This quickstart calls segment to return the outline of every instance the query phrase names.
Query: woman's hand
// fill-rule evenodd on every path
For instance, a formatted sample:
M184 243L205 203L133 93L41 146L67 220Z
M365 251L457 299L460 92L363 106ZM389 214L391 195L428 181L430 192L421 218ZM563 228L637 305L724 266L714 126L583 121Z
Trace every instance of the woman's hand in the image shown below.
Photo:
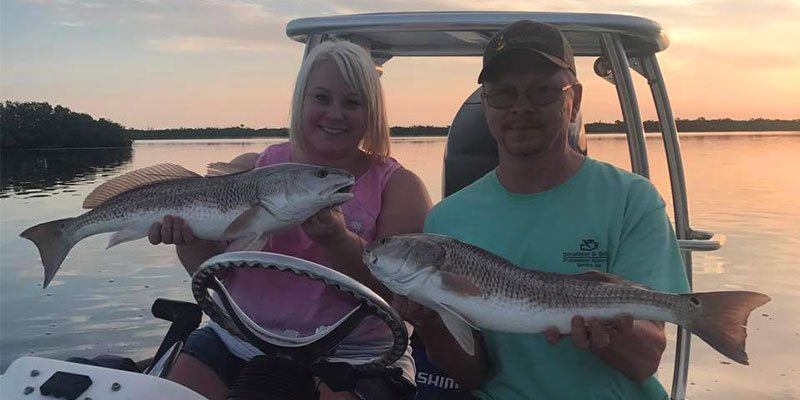
M405 321L407 321L417 328L423 328L438 322L438 314L434 311L401 295L395 294L393 297L391 305Z
M156 245L160 243L180 245L188 245L193 243L197 240L188 224L182 218L168 215L159 222L154 223L150 228L148 232L148 238L151 244Z
M150 228L148 232L148 238L151 244L156 245L160 243L176 245L176 252L182 264L191 277L204 260L221 253L225 250L225 243L201 239L196 237L187 223L182 218L168 215L163 218L161 222L154 223ZM216 274L220 279L224 278L225 274Z
M349 232L346 227L344 215L340 207L336 207L326 208L320 211L301 224L302 229L314 241L322 245L336 245L340 243L348 237Z

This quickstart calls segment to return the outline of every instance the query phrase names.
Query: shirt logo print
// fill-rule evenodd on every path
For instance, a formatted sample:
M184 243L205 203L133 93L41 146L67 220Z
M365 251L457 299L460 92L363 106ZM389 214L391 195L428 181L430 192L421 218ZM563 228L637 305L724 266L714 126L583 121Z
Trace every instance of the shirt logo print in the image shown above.
M577 251L566 251L562 252L562 262L573 265L581 269L590 269L604 271L608 271L608 253L607 249L601 247L601 243L595 239L588 238L579 240Z
M596 249L599 247L599 243L596 240L592 239L583 239L581 242L580 246L580 250L583 251L591 251Z

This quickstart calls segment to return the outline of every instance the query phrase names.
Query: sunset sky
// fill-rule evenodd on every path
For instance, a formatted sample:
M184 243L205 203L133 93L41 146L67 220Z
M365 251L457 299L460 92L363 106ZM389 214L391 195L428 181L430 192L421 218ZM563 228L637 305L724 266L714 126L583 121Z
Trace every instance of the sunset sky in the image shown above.
M294 18L343 14L402 11L474 11L487 10L621 13L646 17L661 23L671 39L670 47L659 56L676 117L800 119L800 0L677 0L666 2L641 0L543 1L487 0L337 0L333 1L153 0L2 0L0 7L0 100L39 101L63 105L76 111L107 118L133 128L153 128L223 126L286 127L291 90L301 58L303 46L285 37L285 25ZM385 65L384 81L391 125L449 125L461 102L477 87L475 80L481 64L478 58L394 59ZM621 119L613 87L591 74L590 60L579 62L579 76L585 83L584 122ZM642 78L636 79L644 118L651 119L655 116Z

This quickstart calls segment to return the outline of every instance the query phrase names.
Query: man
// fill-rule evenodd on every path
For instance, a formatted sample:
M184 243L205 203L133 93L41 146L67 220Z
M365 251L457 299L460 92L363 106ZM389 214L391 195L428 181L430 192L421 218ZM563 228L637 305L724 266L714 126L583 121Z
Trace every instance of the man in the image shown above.
M663 291L687 292L688 285L674 234L659 193L647 179L581 155L568 144L567 131L579 110L583 86L577 81L572 49L557 27L530 21L518 21L496 34L485 49L479 81L482 85L482 106L490 132L499 145L498 168L435 206L426 220L426 232L445 234L488 250L524 268L571 274L595 270L610 273ZM480 397L494 399L663 399L668 395L654 377L666 342L663 322L635 321L622 314L609 323L574 317L571 332L558 332L554 327L539 335L522 335L490 331L474 332L479 347L473 357L462 351L435 313L400 297L394 303L403 316L415 324L426 345L430 360Z

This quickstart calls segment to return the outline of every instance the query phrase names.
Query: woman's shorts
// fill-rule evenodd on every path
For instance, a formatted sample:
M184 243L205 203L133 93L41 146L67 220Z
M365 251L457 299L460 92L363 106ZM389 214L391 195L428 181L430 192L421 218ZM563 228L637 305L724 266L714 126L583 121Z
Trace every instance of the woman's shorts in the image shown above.
M246 361L239 358L229 351L217 334L207 325L192 332L187 339L182 352L194 357L213 370L220 379L229 387L234 383L246 363Z
M192 332L187 339L182 351L200 361L213 370L220 379L229 387L233 385L245 365L246 361L239 358L229 351L226 346L212 328L205 326ZM395 378L388 375L384 378L374 378L361 380L356 383L355 392L365 399L409 400L414 398L416 391L416 385L401 377Z

